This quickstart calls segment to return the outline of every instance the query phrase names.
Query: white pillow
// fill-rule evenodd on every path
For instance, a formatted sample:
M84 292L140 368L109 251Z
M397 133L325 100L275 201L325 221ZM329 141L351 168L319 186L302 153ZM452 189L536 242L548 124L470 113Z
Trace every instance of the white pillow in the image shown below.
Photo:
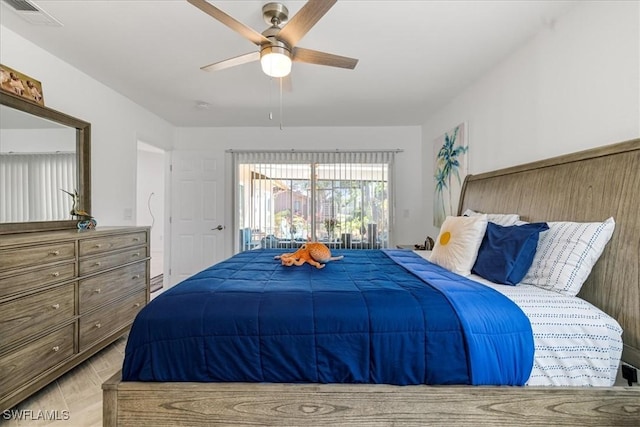
M447 216L441 227L440 231L431 254L430 261L460 275L466 276L470 275L473 266L476 260L479 248L485 233L487 225L487 215L475 215L467 217L463 216L459 217Z
M549 290L555 291L568 296L576 296L611 237L615 228L614 218L609 218L603 222L582 223L572 222L548 222L549 230L540 234L536 253L531 267L521 282Z
M488 221L503 226L509 226L516 225L520 220L520 216L517 214L486 214ZM481 213L477 212L470 209L466 209L462 216L471 216L484 215Z

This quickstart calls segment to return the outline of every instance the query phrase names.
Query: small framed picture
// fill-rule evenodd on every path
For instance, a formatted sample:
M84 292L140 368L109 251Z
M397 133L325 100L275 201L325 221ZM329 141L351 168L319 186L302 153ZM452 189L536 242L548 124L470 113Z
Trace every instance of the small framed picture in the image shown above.
M0 86L1 90L14 94L38 104L44 106L44 100L41 82L34 79L7 66L0 64Z

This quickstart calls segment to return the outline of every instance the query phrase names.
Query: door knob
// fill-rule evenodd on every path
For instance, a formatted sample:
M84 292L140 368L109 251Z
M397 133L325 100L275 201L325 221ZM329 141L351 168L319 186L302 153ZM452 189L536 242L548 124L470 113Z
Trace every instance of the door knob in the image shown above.
M212 231L216 230L220 231L224 229L225 227L221 225L219 225L215 228L211 229Z

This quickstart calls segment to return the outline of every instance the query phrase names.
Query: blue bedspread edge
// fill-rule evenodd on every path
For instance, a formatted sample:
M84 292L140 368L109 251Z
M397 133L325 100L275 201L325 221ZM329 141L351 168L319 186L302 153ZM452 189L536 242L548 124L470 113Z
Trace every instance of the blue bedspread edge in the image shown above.
M411 251L387 249L382 251L397 263L443 293L453 307L457 314L463 329L471 381L472 385L524 385L530 376L534 361L534 351L533 334L530 321L518 306L506 297L493 289L458 275L429 262L424 262L420 256Z

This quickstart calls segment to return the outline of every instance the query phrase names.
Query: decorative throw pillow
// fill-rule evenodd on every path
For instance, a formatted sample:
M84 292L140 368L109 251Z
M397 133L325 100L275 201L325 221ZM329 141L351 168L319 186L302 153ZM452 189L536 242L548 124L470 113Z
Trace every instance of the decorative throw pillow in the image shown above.
M508 226L515 225L520 220L520 216L517 214L486 214L488 221L504 226ZM470 209L466 209L462 216L471 216L484 215L484 214L474 211Z
M531 267L521 282L529 284L570 296L576 296L611 237L615 228L614 218L609 218L602 223L596 222L548 222L549 230L540 236L537 249Z
M549 229L547 223L532 223L516 226L505 227L488 221L486 232L479 249L476 261L472 271L476 274L495 283L510 285L515 285L519 283L528 271L533 261L535 255L540 233Z
M479 248L487 226L487 219L486 215L480 215L467 217L462 216L458 217L448 216L442 225L431 254L430 261L460 275L467 276L471 273L471 269L475 262Z

